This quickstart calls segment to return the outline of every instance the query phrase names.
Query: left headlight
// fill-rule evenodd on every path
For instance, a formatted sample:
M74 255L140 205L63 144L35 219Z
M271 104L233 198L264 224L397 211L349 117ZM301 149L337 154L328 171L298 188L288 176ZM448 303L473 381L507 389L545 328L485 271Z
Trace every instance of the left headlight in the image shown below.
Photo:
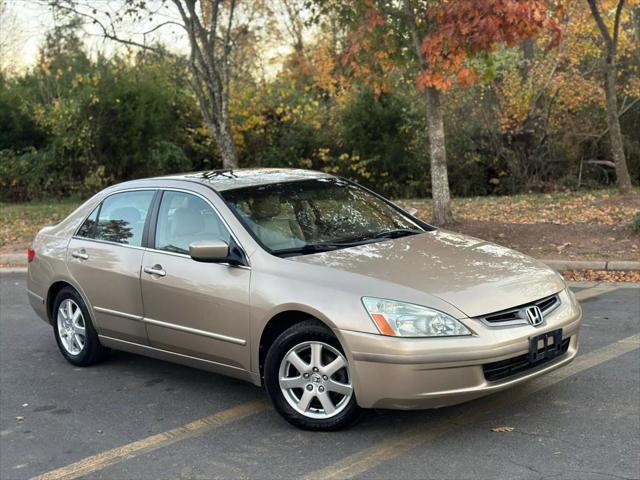
M408 303L372 297L362 297L364 306L380 332L384 335L406 337L427 337L460 336L471 335L471 333L462 323L445 313L426 307Z

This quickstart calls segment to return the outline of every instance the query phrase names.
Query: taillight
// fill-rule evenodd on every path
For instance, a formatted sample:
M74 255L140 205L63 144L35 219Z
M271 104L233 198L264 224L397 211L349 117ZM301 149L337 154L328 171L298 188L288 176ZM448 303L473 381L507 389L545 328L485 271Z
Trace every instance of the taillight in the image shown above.
M27 258L29 263L31 263L35 258L36 254L35 250L30 247L29 246L27 253Z

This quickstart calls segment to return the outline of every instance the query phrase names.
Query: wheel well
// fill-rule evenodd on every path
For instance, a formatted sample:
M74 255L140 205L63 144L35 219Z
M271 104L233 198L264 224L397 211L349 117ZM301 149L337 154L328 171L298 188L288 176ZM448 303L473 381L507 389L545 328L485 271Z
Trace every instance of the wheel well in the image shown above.
M68 283L64 281L59 281L52 284L47 294L46 305L46 311L50 324L53 320L53 310L54 304L56 297L61 290L66 287L73 287Z
M316 318L306 313L299 311L286 311L278 314L271 318L265 327L260 338L259 355L259 368L261 379L263 376L263 368L267 353L270 347L279 335L292 326L305 320Z

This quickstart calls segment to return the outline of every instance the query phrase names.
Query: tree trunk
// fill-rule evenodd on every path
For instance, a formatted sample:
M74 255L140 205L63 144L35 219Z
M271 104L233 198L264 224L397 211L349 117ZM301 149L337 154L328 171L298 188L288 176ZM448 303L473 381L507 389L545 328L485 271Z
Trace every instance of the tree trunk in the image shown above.
M428 131L430 146L430 159L433 207L433 218L432 220L435 225L445 225L453 222L453 217L450 206L450 197L448 177L444 125L442 111L440 103L440 94L438 90L429 86L424 91L426 102L426 112Z
M533 63L535 54L535 40L531 38L522 41L520 45L522 50L523 58L520 68L521 77L524 82L528 80Z
M623 140L619 120L616 86L616 54L619 36L619 31L625 0L618 0L614 18L613 33L610 33L602 17L596 0L587 0L593 17L600 32L605 45L604 54L605 59L604 72L604 86L606 98L607 121L612 155L615 166L618 190L624 194L632 192L632 185L625 158Z
M444 125L440 101L440 92L432 87L428 87L423 90L426 104L426 111L427 127L430 146L430 163L433 205L432 210L432 222L436 225L445 225L453 222L454 220L450 205L450 198ZM415 12L408 0L403 1L405 17L411 33L414 52L422 71L428 67L427 62L422 52L420 36L416 20Z
M634 9L631 16L635 39L636 41L636 54L639 64L640 62L640 3Z
M217 136L214 132L214 138L218 146L219 152L222 158L223 168L228 169L234 169L238 168L237 154L230 126L228 122L225 122L223 126L218 129ZM213 129L211 129L213 133Z
M611 150L615 166L618 188L622 194L631 193L632 189L631 181L625 158L623 139L621 131L618 113L617 95L616 90L616 66L614 61L608 57L605 68L605 86L607 117L610 138Z

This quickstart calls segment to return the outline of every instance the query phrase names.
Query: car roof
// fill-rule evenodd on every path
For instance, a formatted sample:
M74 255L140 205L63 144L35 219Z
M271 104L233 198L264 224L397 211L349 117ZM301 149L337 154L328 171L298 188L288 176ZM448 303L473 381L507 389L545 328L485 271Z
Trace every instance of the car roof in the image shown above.
M242 169L214 170L179 174L153 178L159 180L185 180L198 182L209 186L217 191L221 191L230 190L238 188L258 186L286 182L323 178L331 178L332 175L316 171L299 169L271 168L252 168L250 169Z

